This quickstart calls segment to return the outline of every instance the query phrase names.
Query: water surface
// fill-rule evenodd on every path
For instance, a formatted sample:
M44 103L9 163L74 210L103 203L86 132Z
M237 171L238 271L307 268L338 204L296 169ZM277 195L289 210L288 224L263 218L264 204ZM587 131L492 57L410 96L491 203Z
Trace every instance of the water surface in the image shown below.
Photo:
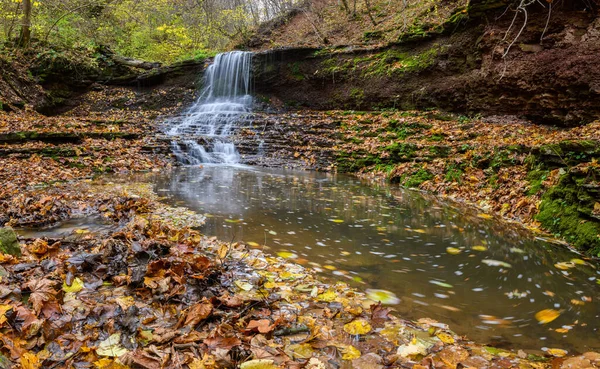
M404 317L415 319L427 317L449 324L451 329L474 340L499 346L539 350L545 347L558 347L574 352L600 348L597 301L600 287L596 268L562 246L540 239L517 225L484 218L473 209L446 204L417 192L364 181L355 177L318 173L238 167L208 166L202 168L187 167L152 177L156 190L168 203L186 206L208 216L203 232L227 241L238 240L260 245L273 253L282 252L333 280L343 280L361 288L384 289L394 292L402 301L393 307ZM556 309L561 315L549 324L539 324L534 315L544 309Z

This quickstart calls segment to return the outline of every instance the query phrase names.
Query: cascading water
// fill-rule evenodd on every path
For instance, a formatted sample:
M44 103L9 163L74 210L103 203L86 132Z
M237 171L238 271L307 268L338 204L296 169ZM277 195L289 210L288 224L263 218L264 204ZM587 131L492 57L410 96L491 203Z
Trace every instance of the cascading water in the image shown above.
M249 123L249 118L253 101L251 93L251 68L252 52L235 51L218 54L213 62L207 69L205 75L205 86L197 102L188 110L183 119L171 122L171 126L167 133L174 136L202 136L205 145L199 144L196 140L186 139L181 142L172 142L173 150L178 159L186 164L215 163L234 164L239 162L240 156L229 136L245 124Z

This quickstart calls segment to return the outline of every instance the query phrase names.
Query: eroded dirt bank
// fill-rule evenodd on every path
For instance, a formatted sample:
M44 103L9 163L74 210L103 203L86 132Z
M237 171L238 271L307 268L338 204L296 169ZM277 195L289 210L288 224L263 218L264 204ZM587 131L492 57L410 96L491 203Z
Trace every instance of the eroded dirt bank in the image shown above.
M465 7L456 7L443 24L434 26L424 23L407 32L396 42L328 46L318 45L307 47L265 51L256 55L256 91L266 98L273 98L288 106L318 109L345 109L368 110L394 108L403 110L437 108L465 115L515 115L531 119L534 123L565 125L575 125L592 121L600 116L598 105L600 76L597 56L600 46L598 19L593 11L576 2L556 4L549 19L548 10L536 5L529 8L527 21L520 15L513 20L513 10L507 3L472 1ZM273 32L293 34L292 26L301 13ZM266 42L253 46L258 49L271 45ZM524 25L523 31L516 40L517 32Z

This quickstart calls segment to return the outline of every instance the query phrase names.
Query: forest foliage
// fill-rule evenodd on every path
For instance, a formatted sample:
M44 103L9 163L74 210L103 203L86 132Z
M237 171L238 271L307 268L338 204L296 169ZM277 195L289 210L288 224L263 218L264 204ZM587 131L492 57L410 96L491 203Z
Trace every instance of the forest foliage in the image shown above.
M81 0L0 0L0 42L10 45L21 42L23 25L30 24L30 42L54 45L67 48L84 48L93 49L99 46L107 46L122 55L148 60L166 62L202 57L219 50L225 49L232 41L246 38L257 25L281 14L295 6L296 0ZM28 22L25 16L29 7L31 12Z

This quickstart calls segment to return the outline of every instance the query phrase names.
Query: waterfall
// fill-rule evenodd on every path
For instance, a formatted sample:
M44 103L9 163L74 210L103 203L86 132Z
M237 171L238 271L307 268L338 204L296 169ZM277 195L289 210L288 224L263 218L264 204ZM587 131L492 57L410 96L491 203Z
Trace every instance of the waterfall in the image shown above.
M179 160L187 164L214 163L234 164L239 162L240 156L234 144L229 137L238 129L249 122L253 100L251 94L251 68L252 52L233 51L219 54L215 57L214 62L206 69L204 88L195 104L188 110L182 119L172 122L167 132L170 135L187 137L192 136L202 136L205 145L200 144L192 139L187 139L179 143L174 141L173 150Z

